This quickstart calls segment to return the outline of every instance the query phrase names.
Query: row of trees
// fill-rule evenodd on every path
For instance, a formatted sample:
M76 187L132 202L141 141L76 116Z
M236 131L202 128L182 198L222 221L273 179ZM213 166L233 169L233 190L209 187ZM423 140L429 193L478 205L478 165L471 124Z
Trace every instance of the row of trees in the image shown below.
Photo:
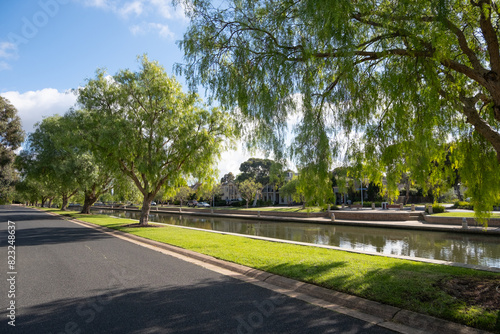
M141 69L137 72L122 70L112 77L101 71L83 87L77 90L78 98L77 108L64 115L45 118L29 136L26 146L19 157L19 167L23 176L23 185L26 194L51 199L57 195L62 197L62 209L66 207L70 197L81 191L85 197L83 212L88 213L92 204L102 195L112 189L118 192L129 192L132 184L142 197L140 225L147 225L152 200L161 192L166 196L172 195L178 188L186 184L188 179L198 179L209 185L215 177L216 164L222 150L234 137L234 129L230 117L218 108L207 108L195 94L185 94L174 77L169 77L158 63L143 56L140 60Z
M19 178L14 165L16 157L15 151L19 148L24 140L25 135L21 127L21 122L16 109L9 101L0 96L0 181L0 203L6 203L12 201L14 194L14 187Z

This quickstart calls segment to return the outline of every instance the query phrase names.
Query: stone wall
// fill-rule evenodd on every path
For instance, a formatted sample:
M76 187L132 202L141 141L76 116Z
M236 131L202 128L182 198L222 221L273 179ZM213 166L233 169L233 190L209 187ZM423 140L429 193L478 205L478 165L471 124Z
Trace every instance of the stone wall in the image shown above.
M370 212L356 211L332 211L335 215L336 219L354 220L377 221L405 221L409 220L410 214L406 211L392 211L394 212L380 211L375 212L371 211Z
M451 225L457 225L462 226L462 218L458 217L433 216L427 215L423 215L426 222L434 224ZM488 227L500 227L500 218L492 218L488 223ZM466 218L468 226L482 226L481 224L476 222L475 218Z
M327 217L327 212L312 213L290 212L268 211L260 211L260 215L263 216L291 217L309 218L318 217ZM258 210L227 210L214 208L213 210L214 214L242 215L253 216L258 216L259 212ZM182 208L182 212L187 213L211 214L211 209L190 209ZM159 208L158 212L159 211L166 212L178 213L180 209L166 208ZM152 212L156 211L156 209L152 208Z

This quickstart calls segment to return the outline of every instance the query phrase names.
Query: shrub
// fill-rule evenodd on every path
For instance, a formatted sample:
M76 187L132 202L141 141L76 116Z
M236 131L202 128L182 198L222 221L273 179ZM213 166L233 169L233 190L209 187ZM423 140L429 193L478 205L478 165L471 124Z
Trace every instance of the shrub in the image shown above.
M231 203L231 206L237 207L241 207L245 206L246 208L246 201L244 200L240 201L235 201ZM249 205L250 207L250 202Z
M259 199L258 201L257 199L257 204L255 204L259 207L272 206L273 204L273 202L271 200L265 201L261 199Z
M473 210L473 205L471 203L464 201L457 201L455 202L453 207L457 209L462 209Z
M326 212L328 209L328 205L330 205L330 210L340 210L340 208L335 204L324 204L321 209L321 211Z
M441 213L445 212L445 207L441 205L437 204L433 204L432 206L433 214ZM427 206L425 212L428 213L428 208Z

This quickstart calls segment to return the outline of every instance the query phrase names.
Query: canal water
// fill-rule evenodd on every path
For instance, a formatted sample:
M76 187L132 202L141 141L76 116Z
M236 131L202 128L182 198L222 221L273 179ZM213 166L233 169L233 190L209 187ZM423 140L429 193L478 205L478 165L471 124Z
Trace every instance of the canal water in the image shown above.
M323 245L329 245L351 250L374 252L385 254L433 259L500 268L500 236L463 233L456 233L365 227L285 222L262 221L215 217L216 218L151 212L150 221L168 224L218 231L288 240ZM94 212L124 218L139 219L140 212L132 211L94 210Z

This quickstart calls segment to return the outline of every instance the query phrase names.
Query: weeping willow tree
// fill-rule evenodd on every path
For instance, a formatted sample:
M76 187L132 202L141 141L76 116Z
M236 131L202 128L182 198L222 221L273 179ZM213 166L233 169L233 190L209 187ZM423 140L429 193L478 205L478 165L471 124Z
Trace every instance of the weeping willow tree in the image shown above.
M326 179L332 162L339 159L364 166L366 174L385 175L388 180L398 180L403 172L425 185L436 167L446 157L451 144L453 152L452 165L464 171L462 182L468 189L478 211L489 210L498 197L500 177L500 91L499 8L496 1L488 0L467 1L453 0L414 1L286 0L264 1L242 0L225 1L216 8L207 0L182 1L192 22L180 44L185 54L185 64L179 64L176 69L189 78L191 86L204 85L221 104L239 110L243 121L253 124L248 141L279 154L287 150L286 140L287 122L294 113L299 111L300 121L294 131L295 136L291 152L299 167L316 173L319 178ZM319 182L319 188L328 186L328 182Z

